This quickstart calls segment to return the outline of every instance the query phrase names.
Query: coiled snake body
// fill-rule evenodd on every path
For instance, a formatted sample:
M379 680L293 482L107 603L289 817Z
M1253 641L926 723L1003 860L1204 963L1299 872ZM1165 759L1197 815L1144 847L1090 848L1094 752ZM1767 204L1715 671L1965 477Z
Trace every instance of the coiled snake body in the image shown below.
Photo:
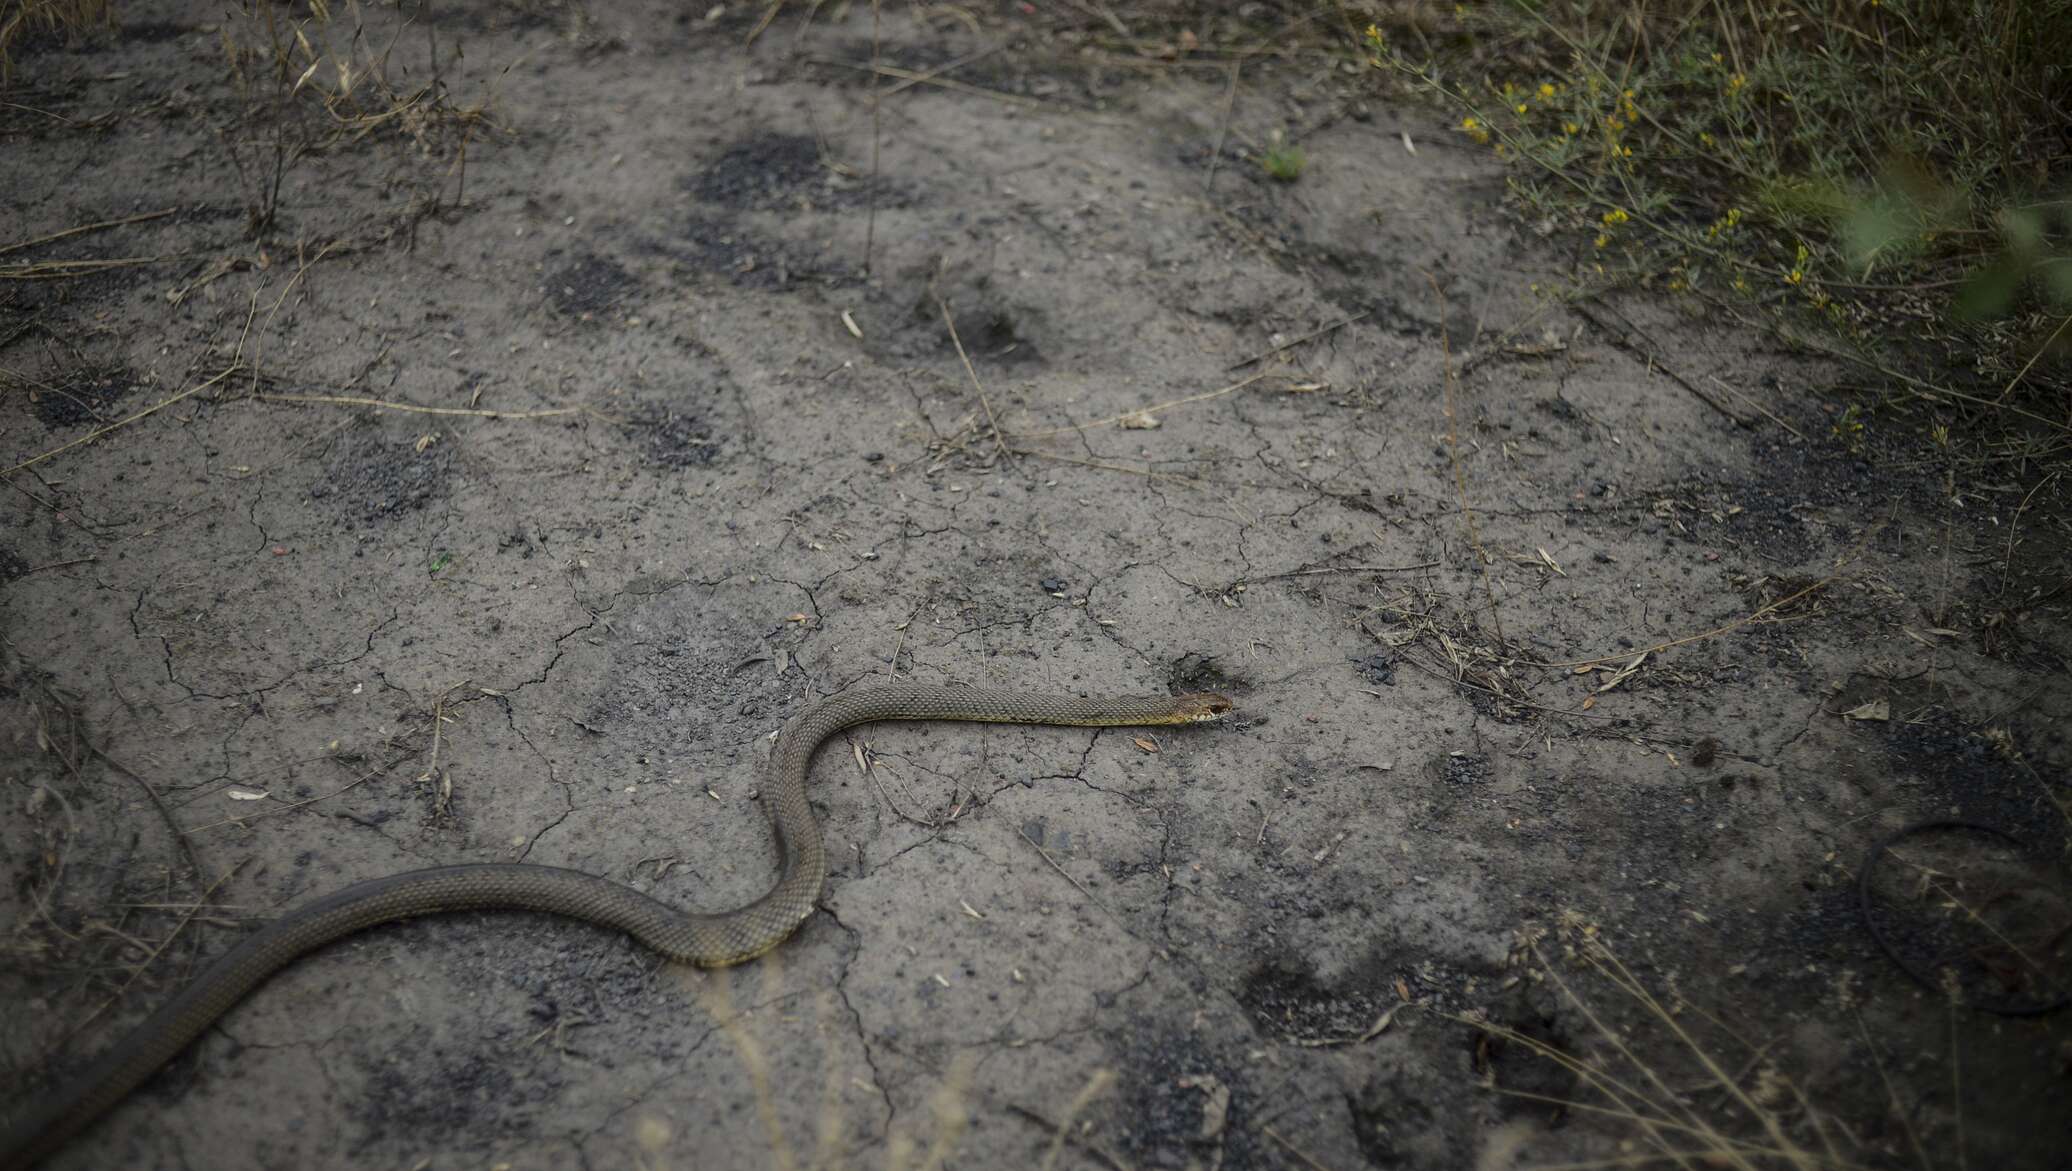
M612 879L536 864L471 864L422 869L362 882L290 912L236 945L40 1109L19 1122L0 1146L0 1168L16 1171L32 1166L112 1107L269 976L301 956L347 935L383 923L432 913L478 910L519 910L555 913L621 931L669 959L712 968L755 958L781 943L813 912L828 870L822 838L803 786L811 759L821 742L845 728L878 720L936 720L1078 726L1169 725L1210 721L1232 708L1230 700L1213 694L1097 698L920 685L856 688L815 703L785 723L767 765L763 794L770 803L780 862L779 878L769 892L746 907L720 914L683 913Z

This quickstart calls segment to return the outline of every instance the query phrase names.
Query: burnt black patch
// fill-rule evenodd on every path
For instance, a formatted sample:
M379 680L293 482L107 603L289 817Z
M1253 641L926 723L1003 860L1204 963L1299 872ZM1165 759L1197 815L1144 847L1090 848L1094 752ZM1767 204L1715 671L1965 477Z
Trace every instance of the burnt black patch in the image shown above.
M1016 365L1044 362L1043 355L1032 339L1026 335L1022 322L1024 317L1004 306L981 306L953 311L957 342L961 342L966 352L974 358L983 357L997 364ZM932 302L924 308L917 308L917 314L932 319L939 333L941 329L940 310ZM939 349L954 351L956 344L945 334L940 344Z
M1191 652L1174 659L1169 668L1170 685L1176 693L1195 692L1227 693L1242 689L1242 681L1221 669L1219 661L1214 657Z
M638 286L638 281L615 261L594 255L585 255L573 263L550 275L546 285L547 298L559 312L586 320L618 305Z
M866 181L845 176L824 162L818 144L810 137L775 133L753 134L735 141L704 166L681 181L684 188L703 202L738 211L797 211L862 205L868 196Z
M1435 761L1434 769L1439 778L1449 784L1465 786L1487 784L1494 774L1488 757L1458 753L1449 753Z
M1305 967L1270 964L1253 972L1238 991L1237 999L1263 1032L1297 1042L1345 1041L1365 1036L1397 1002L1393 992L1379 985L1327 986Z
M674 411L661 408L648 408L636 415L628 425L639 437L644 457L648 463L674 468L702 467L712 464L722 453L723 439L708 419L698 413Z
M418 511L447 494L452 471L452 450L435 443L420 449L414 441L387 441L371 435L341 447L329 462L323 477L307 488L311 500L326 501L349 517L378 524Z
M0 547L0 584L10 583L27 575L31 568L28 562L12 549Z
M1198 1033L1171 1029L1152 1019L1127 1022L1116 1034L1122 1039L1112 1056L1114 1067L1123 1072L1116 1128L1128 1165L1147 1168L1179 1168L1204 1165L1221 1151L1223 1166L1233 1168L1267 1165L1249 1116L1254 1104L1249 1078L1234 1054L1220 1053Z
M122 23L119 27L120 38L128 42L154 44L173 40L196 30L193 26L182 23L169 21L136 21Z
M113 409L136 389L138 383L129 372L118 368L86 366L77 368L44 385L32 387L29 395L33 412L46 428L56 430L83 425L103 425L114 420Z

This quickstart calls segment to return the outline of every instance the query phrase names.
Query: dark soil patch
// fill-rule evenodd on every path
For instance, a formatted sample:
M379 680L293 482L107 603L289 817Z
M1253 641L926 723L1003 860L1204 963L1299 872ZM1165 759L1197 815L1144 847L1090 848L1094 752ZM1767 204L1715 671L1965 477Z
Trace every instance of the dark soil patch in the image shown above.
M807 255L806 250L768 239L728 215L695 217L672 245L654 246L654 250L689 264L699 270L726 277L735 287L760 290L782 290L797 281L815 280L834 285L856 280L855 268L847 261L824 253Z
M310 499L328 502L351 518L380 523L423 509L429 502L447 496L453 461L451 450L434 443L420 451L412 441L392 442L370 436L342 446L329 463L324 478L309 486Z
M571 264L549 275L546 288L549 300L560 312L586 320L621 303L629 293L638 288L639 281L613 260L587 253Z
M1213 1051L1201 1034L1171 1030L1155 1020L1137 1020L1117 1031L1122 1040L1111 1055L1113 1067L1123 1072L1116 1129L1130 1166L1149 1168L1181 1168L1207 1165L1221 1151L1223 1167L1240 1168L1260 1165L1264 1153L1247 1118L1251 1105L1248 1079L1240 1064ZM1226 1092L1227 1110L1220 1126L1205 1127L1211 1107Z
M869 193L864 181L845 177L824 164L818 144L810 137L775 133L754 134L735 141L700 170L684 178L683 187L704 202L737 211L794 211L861 206Z
M1308 968L1271 965L1256 970L1236 993L1237 998L1263 1032L1297 1042L1345 1041L1365 1035L1397 1001L1393 992L1380 985L1334 987L1321 983Z
M73 370L51 385L33 388L29 396L35 416L49 429L56 430L87 424L102 425L112 421L111 409L134 391L138 384L128 371L116 368L87 366Z
M704 467L711 464L721 455L723 440L709 420L696 413L672 411L652 406L637 414L628 427L641 436L643 453L648 462L672 468Z
M11 549L0 547L0 584L9 583L27 575L31 568L30 564Z

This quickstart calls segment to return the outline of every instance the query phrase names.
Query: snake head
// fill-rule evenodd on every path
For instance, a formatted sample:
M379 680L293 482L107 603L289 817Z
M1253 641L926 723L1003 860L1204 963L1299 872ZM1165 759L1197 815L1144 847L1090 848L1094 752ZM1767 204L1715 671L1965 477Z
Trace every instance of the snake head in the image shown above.
M1196 723L1214 721L1234 709L1234 702L1227 697L1216 693L1197 692L1178 695L1173 698L1175 712L1183 722Z

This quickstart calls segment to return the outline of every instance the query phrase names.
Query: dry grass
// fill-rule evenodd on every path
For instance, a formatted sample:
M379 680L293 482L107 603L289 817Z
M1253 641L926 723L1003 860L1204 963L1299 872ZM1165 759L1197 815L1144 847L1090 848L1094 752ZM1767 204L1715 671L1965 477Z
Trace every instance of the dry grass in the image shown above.
M1566 1047L1475 1015L1451 1016L1483 1033L1485 1059L1492 1045L1515 1046L1571 1076L1575 1089L1567 1096L1507 1088L1499 1082L1496 1062L1487 1063L1486 1084L1500 1094L1595 1119L1626 1135L1617 1157L1558 1163L1523 1163L1537 1171L1561 1171L1657 1165L1737 1171L1856 1171L1878 1160L1844 1123L1793 1077L1771 1043L1760 1043L1670 990L1659 990L1636 974L1611 947L1595 923L1568 911L1552 926L1523 932L1513 957L1527 980L1553 985L1565 1012L1586 1025L1585 1035ZM1875 1045L1869 1051L1884 1069Z
M111 7L108 0L0 0L0 88L10 84L12 79L12 50L26 37L41 34L74 37L89 29L109 25L111 17Z

